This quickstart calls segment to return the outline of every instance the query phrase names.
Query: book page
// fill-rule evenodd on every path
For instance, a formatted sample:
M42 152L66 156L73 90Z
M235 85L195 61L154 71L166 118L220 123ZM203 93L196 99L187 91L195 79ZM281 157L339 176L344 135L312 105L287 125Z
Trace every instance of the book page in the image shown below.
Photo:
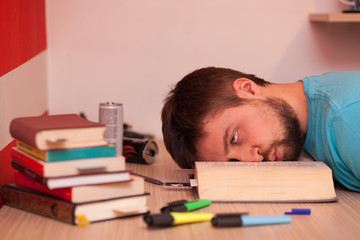
M328 168L323 162L299 161L286 161L282 162L195 162L196 169L200 170L207 170L228 169L324 169Z

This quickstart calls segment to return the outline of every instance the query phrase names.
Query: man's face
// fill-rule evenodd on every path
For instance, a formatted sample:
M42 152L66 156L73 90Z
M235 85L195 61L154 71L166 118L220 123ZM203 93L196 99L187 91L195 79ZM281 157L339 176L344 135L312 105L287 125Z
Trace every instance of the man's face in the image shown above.
M295 160L299 157L303 143L299 126L299 122L294 111L289 104L282 100L275 98L267 99L253 99L247 104L226 109L222 112L207 120L204 126L205 135L200 139L196 145L198 153L197 158L201 161L225 161L234 160L251 162L267 160L272 161Z

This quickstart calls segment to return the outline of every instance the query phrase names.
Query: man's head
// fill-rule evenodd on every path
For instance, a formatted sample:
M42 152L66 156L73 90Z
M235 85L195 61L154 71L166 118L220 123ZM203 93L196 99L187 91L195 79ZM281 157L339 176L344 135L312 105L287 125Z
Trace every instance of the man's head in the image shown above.
M252 145L250 150L259 155L257 159L265 159L269 160L282 158L284 153L290 156L294 156L300 151L291 149L286 151L282 146L284 141L289 141L289 135L297 135L291 139L297 138L300 133L299 126L296 116L290 106L278 99L266 99L261 97L259 87L265 87L271 84L255 76L230 69L210 67L197 70L184 77L169 93L162 111L163 133L165 146L179 166L185 168L191 168L196 160L211 161L209 160L222 161L233 159L245 161L250 161L250 155L241 156L233 154L235 152L239 153L240 145L236 151L233 139L245 137L244 132L236 132L234 128L246 119L249 121L248 125L243 125L244 130L249 130L249 134L253 135L251 129L256 130L254 123L266 125L270 122L279 128L275 132L265 131L268 136L264 138L263 133L257 132L255 136L250 136L255 142L248 142ZM283 125L290 121L281 120L281 114L286 119L291 118L291 128L287 127L287 130L283 130ZM285 109L282 114L276 111L277 108ZM255 137L263 140L256 143ZM265 140L269 143L265 150ZM237 113L247 113L244 115L237 115ZM271 133L277 135L270 138ZM256 146L264 142L262 146ZM223 114L227 114L225 119ZM274 144L273 148L269 144Z

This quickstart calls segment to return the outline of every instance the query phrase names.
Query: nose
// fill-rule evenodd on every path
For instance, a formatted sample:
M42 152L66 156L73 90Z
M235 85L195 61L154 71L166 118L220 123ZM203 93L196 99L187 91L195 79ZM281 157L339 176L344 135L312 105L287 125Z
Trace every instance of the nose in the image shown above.
M262 156L259 148L257 147L250 147L248 148L234 149L234 150L229 156L231 160L237 160L243 162L259 162L263 161L264 157Z

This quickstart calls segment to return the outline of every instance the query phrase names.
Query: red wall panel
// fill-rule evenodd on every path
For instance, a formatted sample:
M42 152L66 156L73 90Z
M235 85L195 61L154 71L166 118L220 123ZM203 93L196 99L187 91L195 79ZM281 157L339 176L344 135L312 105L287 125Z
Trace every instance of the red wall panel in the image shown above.
M45 7L45 0L0 0L0 77L21 65L35 56L39 53L46 49ZM8 183L13 181L13 175L14 171L11 166L11 148L15 145L15 141L13 141L0 151L0 190L2 184ZM2 206L1 197L0 198L0 207Z
M16 68L42 51L46 49L46 39L45 16L45 0L0 0L0 76L1 76Z

